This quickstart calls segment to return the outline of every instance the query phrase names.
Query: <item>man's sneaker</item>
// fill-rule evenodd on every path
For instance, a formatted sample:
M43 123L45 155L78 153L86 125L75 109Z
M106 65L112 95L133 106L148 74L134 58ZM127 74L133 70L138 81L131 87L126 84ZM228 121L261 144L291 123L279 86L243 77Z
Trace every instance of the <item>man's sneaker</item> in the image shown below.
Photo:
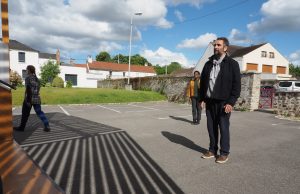
M218 163L222 164L227 162L228 160L228 156L220 155L222 156L220 156L216 159L216 163Z
M201 156L203 159L207 159L215 157L215 154L212 152L208 151Z
M45 127L44 130L45 132L49 132L51 130L49 126Z

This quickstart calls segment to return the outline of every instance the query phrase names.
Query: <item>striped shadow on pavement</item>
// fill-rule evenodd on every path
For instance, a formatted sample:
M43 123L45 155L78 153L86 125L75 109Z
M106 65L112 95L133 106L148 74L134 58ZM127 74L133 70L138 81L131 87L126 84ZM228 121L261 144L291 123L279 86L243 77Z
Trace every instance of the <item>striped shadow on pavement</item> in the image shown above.
M139 145L123 130L71 116L68 121L61 121L53 122L57 117L53 114L49 121L62 128L60 130L64 129L63 125L68 124L65 130L70 131L70 135L74 135L74 139L64 139L57 141L43 143L36 138L36 144L32 143L28 144L29 141L23 139L22 147L33 160L67 193L74 194L78 193L82 194L97 193L109 193L113 194L122 193L135 193L139 194L146 193L162 193L166 194L170 193L184 193L177 185ZM46 133L50 139L56 128L55 126L52 132ZM31 133L33 136L38 137L40 133ZM89 128L88 132L82 129ZM32 139L29 135L27 139ZM71 122L72 120L76 123Z

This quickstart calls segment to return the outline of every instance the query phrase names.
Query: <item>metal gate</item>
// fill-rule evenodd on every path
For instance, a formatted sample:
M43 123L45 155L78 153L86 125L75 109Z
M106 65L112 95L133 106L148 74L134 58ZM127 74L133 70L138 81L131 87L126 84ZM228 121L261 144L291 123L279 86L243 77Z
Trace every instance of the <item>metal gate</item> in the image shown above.
M259 108L261 109L265 109L272 108L273 106L273 102L275 90L274 88L261 88L260 91Z

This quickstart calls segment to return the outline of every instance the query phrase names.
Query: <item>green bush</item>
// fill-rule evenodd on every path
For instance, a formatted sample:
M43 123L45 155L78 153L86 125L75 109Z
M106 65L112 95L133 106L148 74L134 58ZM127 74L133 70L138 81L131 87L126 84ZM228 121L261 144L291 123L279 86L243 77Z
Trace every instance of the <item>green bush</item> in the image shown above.
M57 76L57 77L54 78L52 84L53 87L64 88L64 82L62 78Z
M10 81L13 86L17 86L19 87L23 85L22 82L23 82L22 78L17 72L12 70L11 72L10 70Z
M71 81L67 81L66 84L67 89L68 88L72 88L72 86L73 86Z

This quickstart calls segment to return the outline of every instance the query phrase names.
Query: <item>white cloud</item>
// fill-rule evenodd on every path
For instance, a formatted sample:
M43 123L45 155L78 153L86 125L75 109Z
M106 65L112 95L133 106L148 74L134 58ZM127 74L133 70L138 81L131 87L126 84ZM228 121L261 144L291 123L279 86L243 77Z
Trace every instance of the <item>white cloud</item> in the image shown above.
M109 53L112 51L117 50L121 50L123 48L122 45L118 44L114 42L110 42L104 41L102 42L101 42L99 47L98 50L101 51L105 51Z
M168 21L164 18L161 18L161 20L160 18L158 22L157 20L156 26L157 26L161 28L168 29L173 27L173 23Z
M184 21L185 19L183 16L182 12L178 11L180 10L175 10L174 13L176 17L177 17L180 22Z
M294 52L289 55L289 58L290 62L291 62L295 65L300 66L300 50L298 50Z
M247 34L243 33L237 29L232 29L230 33L229 38L230 44L239 44L239 45L243 44L247 44L251 43L251 41Z
M159 47L156 51L148 50L147 49L140 53L140 55L146 58L147 58L148 61L154 65L158 64L161 66L167 65L171 63L172 62L177 62L181 64L186 67L190 66L190 63L189 63L187 58L181 53L173 52L169 50L162 47Z
M251 23L247 25L249 31L256 33L268 32L277 31L300 31L300 5L299 0L288 0L290 1L282 0L269 0L262 5L261 10L262 15L263 13L263 17L260 21L256 21Z
M198 7L198 8L202 6L203 4L208 3L215 2L215 0L165 0L165 1L167 4L176 6L182 4L188 4L192 6Z
M217 38L217 35L212 33L207 33L203 35L201 35L195 39L187 39L183 40L180 44L177 45L178 48L202 48L207 47L209 43Z
M141 26L156 26L160 28L171 28L173 24L166 19L167 11L166 3L162 0L129 0L125 1L113 0L87 0L83 1L79 0L67 0L63 1L43 0L15 0L10 2L9 7L10 37L41 51L46 52L54 52L58 48L65 51L72 52L81 52L94 51L100 48L113 49L119 49L122 42L127 42L129 37L130 23L131 16L133 18L133 22L138 28L134 28L133 35L133 40L141 39L141 32L137 29ZM134 16L134 12L142 12L142 16Z

